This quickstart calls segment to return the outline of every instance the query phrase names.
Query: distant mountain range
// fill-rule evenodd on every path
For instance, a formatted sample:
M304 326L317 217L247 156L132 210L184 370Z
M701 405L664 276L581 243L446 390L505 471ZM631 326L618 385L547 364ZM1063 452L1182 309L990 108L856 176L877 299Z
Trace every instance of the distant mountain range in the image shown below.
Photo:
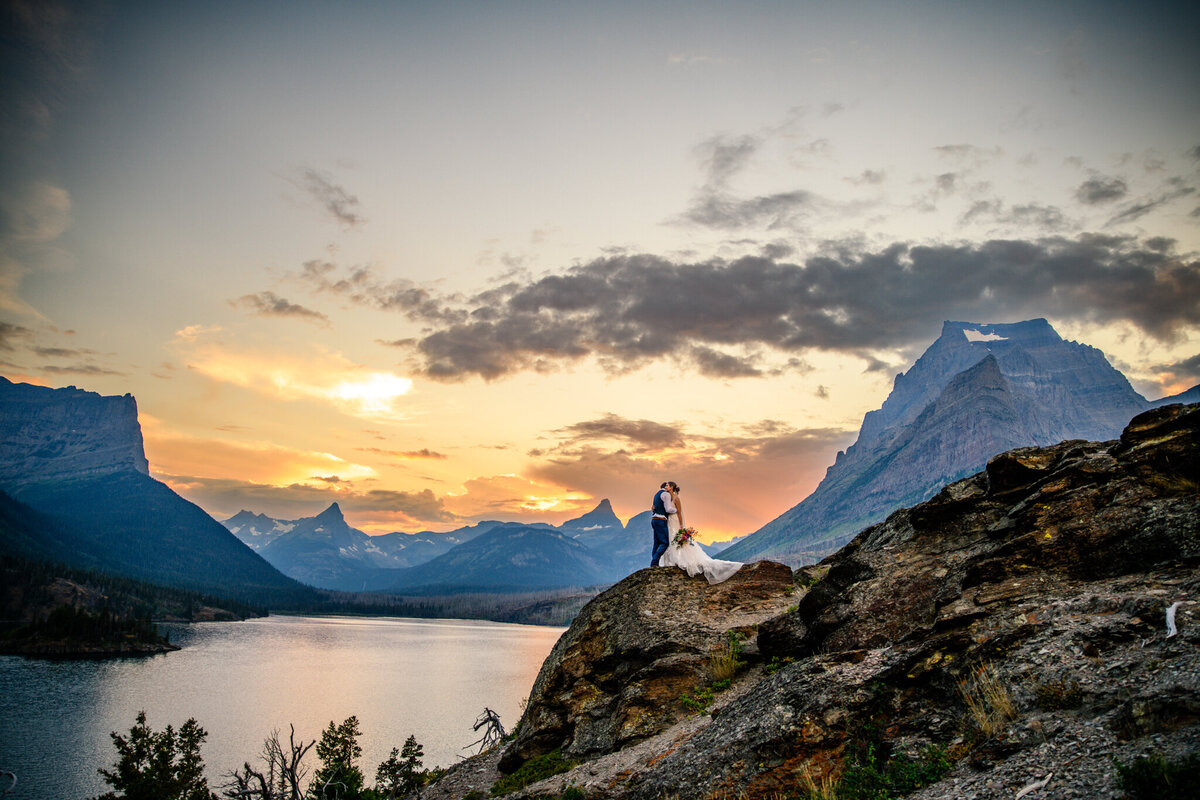
M223 522L227 529L285 574L314 586L343 591L384 591L408 593L444 593L464 591L509 591L609 584L648 564L651 539L648 510L623 525L606 498L592 510L560 525L488 521L446 532L394 533L371 536L348 525L337 502L315 517L283 521L244 510ZM717 553L722 547L705 548Z
M56 390L0 379L0 552L94 569L159 584L191 589L265 606L302 601L312 596L312 591L284 575L246 547L204 511L149 476L134 397L105 397L71 387Z
M1070 438L1103 441L1115 438L1134 415L1163 404L1200 401L1200 385L1180 395L1150 402L1134 390L1125 377L1094 347L1062 339L1045 319L1008 324L945 322L941 334L908 371L896 376L893 389L880 409L866 414L856 442L837 457L816 489L801 502L724 552L723 558L742 561L770 558L796 564L812 562L837 549L865 527L883 519L896 509L911 506L930 498L944 485L981 470L992 456L1019 446L1048 446Z

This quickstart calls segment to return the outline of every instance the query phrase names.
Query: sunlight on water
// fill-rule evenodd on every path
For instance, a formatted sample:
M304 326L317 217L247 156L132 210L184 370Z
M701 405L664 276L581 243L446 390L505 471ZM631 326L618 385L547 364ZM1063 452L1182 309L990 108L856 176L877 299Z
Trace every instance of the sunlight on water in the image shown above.
M447 766L473 751L464 749L478 737L471 727L486 705L498 712L507 728L515 724L541 664L564 629L474 621L358 618L273 617L242 622L162 626L183 650L159 657L92 662L52 662L0 657L0 768L18 773L21 781L13 798L75 800L98 794L106 788L95 769L110 766L115 755L108 732L127 732L140 709L156 731L194 716L209 734L202 751L210 787L220 787L225 773L258 756L264 738L278 728L286 741L289 723L296 725L297 738L315 739L327 725L357 714L363 734L361 768L371 784L376 766L412 733L424 747L426 766Z

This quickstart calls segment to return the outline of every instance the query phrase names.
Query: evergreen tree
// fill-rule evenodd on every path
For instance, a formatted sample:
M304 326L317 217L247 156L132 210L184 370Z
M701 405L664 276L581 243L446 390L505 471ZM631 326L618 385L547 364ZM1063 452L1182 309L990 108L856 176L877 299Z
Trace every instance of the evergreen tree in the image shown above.
M351 716L338 726L331 721L316 746L317 755L322 765L315 775L309 792L317 800L359 800L363 797L364 775L355 763L362 752L357 740L361 733L357 716Z
M389 758L379 765L376 774L376 785L375 789L379 796L388 800L397 800L415 791L424 785L427 773L422 767L423 748L411 734L405 742L402 750L392 749Z
M115 732L110 733L119 756L112 770L99 769L104 779L114 790L101 795L98 800L215 800L215 795L210 792L203 774L204 767L199 750L207 734L194 718L189 718L176 733L169 724L163 732L155 732L147 725L145 712L140 710L127 738Z

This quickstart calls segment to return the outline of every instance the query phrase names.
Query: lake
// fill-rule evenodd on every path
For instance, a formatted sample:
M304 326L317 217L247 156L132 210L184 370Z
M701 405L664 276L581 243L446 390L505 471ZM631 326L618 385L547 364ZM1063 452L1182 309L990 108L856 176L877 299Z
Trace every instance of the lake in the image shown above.
M0 768L18 774L19 783L12 797L27 800L82 800L108 790L96 768L111 767L116 754L109 731L127 734L139 710L146 710L149 727L159 730L194 717L209 734L202 749L209 786L218 792L226 773L248 760L255 766L265 738L276 728L286 744L290 724L295 724L297 739L316 740L327 725L357 715L362 733L360 767L372 786L376 767L411 734L424 746L424 766L448 766L475 751L467 747L480 736L471 727L486 706L498 712L506 728L514 726L541 664L564 629L477 621L376 618L275 616L247 621L160 626L182 650L148 658L98 661L46 661L0 656ZM317 764L314 747L305 760L314 771Z

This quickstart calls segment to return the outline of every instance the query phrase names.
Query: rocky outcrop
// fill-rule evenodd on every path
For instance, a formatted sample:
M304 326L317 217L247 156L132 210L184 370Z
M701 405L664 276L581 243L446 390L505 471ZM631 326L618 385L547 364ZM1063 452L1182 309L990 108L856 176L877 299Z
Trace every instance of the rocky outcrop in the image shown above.
M456 768L423 797L462 797L460 775L485 792L496 775L555 745L588 760L572 770L524 788L511 797L550 797L575 784L590 798L768 798L802 796L806 785L861 780L868 767L881 775L889 763L913 764L932 752L942 765L902 792L917 799L1012 797L1039 780L1050 788L1031 796L1118 799L1114 762L1154 754L1177 760L1200 749L1200 438L1200 406L1175 405L1138 415L1114 442L1067 441L1049 448L1021 448L993 458L984 471L946 487L927 503L895 513L819 565L796 572L788 609L768 612L781 596L755 598L733 580L716 588L652 570L636 574L592 601L543 666L517 737L503 750ZM721 634L659 627L656 608L709 602L709 593L724 592L723 609L758 606L762 613L748 667L705 713L684 716L673 699L686 684L677 663L692 665L691 681L700 679L699 661ZM656 686L654 724L639 730L629 710L645 686ZM593 688L620 674L596 695Z
M780 612L790 603L793 589L791 569L773 562L760 562L742 569L726 582L711 587L703 578L691 579L681 569L649 568L639 571L585 606L549 655L536 679L516 739L505 751L502 768L513 769L529 758L560 748L569 757L588 757L609 752L663 731L686 714L679 697L696 690L709 680L709 662L728 643L731 631L745 638L752 649L756 625Z
M12 494L27 483L91 477L129 470L148 475L149 467L144 451L135 398L130 395L104 396L70 387L54 390L27 384L17 384L0 377L0 488Z
M979 471L993 455L1019 446L1048 446L1067 439L1106 440L1116 437L1133 416L1152 407L1094 347L1063 340L1044 318L1017 323L988 325L946 321L940 336L907 372L896 376L894 388L880 409L866 414L857 441L838 457L812 495L727 551L724 557L735 560L768 557L793 563L810 563L845 543L866 526L882 520L893 510L927 500L945 484Z

